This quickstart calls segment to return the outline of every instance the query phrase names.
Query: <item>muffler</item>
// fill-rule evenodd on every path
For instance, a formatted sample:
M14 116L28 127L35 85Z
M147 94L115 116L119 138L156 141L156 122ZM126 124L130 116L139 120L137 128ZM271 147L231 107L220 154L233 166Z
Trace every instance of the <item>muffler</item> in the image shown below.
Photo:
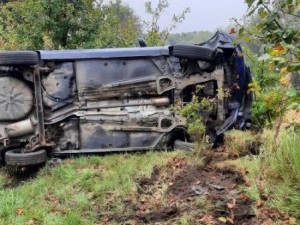
M8 138L15 138L30 134L34 133L35 129L34 125L36 124L31 120L33 119L27 119L18 122L7 125L4 130Z

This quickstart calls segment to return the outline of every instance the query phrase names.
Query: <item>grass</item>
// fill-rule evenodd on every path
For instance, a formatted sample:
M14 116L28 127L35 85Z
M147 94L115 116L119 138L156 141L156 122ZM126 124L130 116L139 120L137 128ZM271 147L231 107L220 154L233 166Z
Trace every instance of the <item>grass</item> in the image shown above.
M231 153L236 155L237 157L242 156L248 154L250 150L257 148L257 138L249 131L233 130L226 133L225 136L226 143L226 147Z
M101 224L103 213L108 214L115 214L122 213L124 209L124 201L133 193L137 190L138 186L135 179L141 176L150 176L153 170L154 166L163 164L170 158L184 153L178 152L149 152L145 154L115 155L100 157L96 156L65 160L62 165L55 168L43 167L35 178L21 186L14 188L5 188L6 184L11 181L10 174L6 168L2 168L0 179L0 224L8 224L21 225L28 224L59 225Z
M36 177L19 186L13 187L15 183L15 176L5 167L0 168L0 225L8 224L21 225L25 224L34 225L41 224L54 225L82 224L86 225L103 224L120 224L110 219L117 215L128 216L136 213L135 209L126 205L128 201L138 202L138 206L145 200L147 206L145 213L155 211L158 203L160 208L169 205L166 192L170 184L166 181L169 175L174 176L180 172L180 168L172 168L178 164L173 160L182 158L186 159L188 165L203 165L203 158L184 152L148 152L144 154L117 154L98 157L94 156L68 159L63 161L62 165L52 168L47 165L40 170ZM263 206L276 209L282 213L287 213L291 218L295 217L299 222L300 206L300 153L299 149L300 143L299 133L289 128L284 128L281 133L276 146L272 145L273 132L266 129L259 139L261 143L259 155L249 155L249 150L257 147L257 137L249 132L233 131L226 134L224 146L211 154L215 157L221 157L215 166L233 166L238 170L245 175L247 180L246 185L243 189L250 198L258 202L263 202ZM198 196L193 203L197 206L194 210L184 212L178 217L172 219L171 224L191 224L198 215L213 211L215 206L207 199ZM163 170L159 172L160 176L155 183L146 190L150 193L144 195L137 178L146 177L150 178L155 166ZM261 212L258 207L257 214Z
M300 213L300 135L299 133L292 129L283 129L281 132L276 145L274 146L272 142L274 133L270 130L265 130L261 138L263 142L262 146L260 148L260 154L257 156L248 156L240 160L240 164L244 166L247 169L248 173L247 177L251 185L245 189L249 197L250 197L260 202L262 198L267 198L266 204L270 207L274 208L283 213L287 213L292 216L298 217Z

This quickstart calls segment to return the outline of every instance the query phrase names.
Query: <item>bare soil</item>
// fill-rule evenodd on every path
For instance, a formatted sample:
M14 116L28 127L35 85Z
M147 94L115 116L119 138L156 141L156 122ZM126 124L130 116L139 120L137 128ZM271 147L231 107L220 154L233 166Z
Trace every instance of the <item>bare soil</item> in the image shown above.
M135 180L139 184L139 188L134 198L130 198L125 202L126 206L126 211L119 215L113 215L106 217L106 221L116 221L122 224L172 224L185 213L191 215L191 223L196 224L232 224L251 225L256 224L255 219L255 215L251 207L253 202L240 191L240 187L245 183L244 176L233 168L228 167L218 168L214 166L216 162L224 159L217 151L207 156L205 166L195 166L188 163L188 158L174 158L161 168L155 166L151 177L140 177ZM168 184L167 188L162 196L157 196L157 194L164 184ZM162 198L166 200L168 204L163 204ZM200 199L202 199L202 203L199 204ZM220 222L225 219L226 221Z
M5 169L6 174L8 174L7 179L4 183L2 188L7 189L12 189L21 186L27 182L28 182L35 179L40 169L43 165L38 165L38 166L18 167L17 168L13 167L6 166L6 168L2 168L4 171Z

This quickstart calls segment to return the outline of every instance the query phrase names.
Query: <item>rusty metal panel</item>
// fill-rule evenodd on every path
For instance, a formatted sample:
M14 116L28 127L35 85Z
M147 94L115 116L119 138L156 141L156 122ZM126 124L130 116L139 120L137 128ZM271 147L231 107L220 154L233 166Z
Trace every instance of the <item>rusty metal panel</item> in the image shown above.
M62 127L62 131L60 137L58 141L60 150L66 150L75 149L79 149L80 147L79 139L80 141L79 135L79 131L78 120L68 120Z
M46 106L50 107L53 111L63 107L74 102L74 94L76 90L75 75L74 67L72 62L66 62L64 63L56 63L55 67L54 67L53 71L48 74L44 74L42 77L43 97L43 101Z
M96 89L106 84L113 83L117 81L121 81L134 79L144 77L150 76L156 74L160 74L160 72L151 60L145 59L125 60L91 60L77 61L75 62L76 74L77 85L79 93L83 92L87 89Z
M123 148L125 149L131 147L145 147L149 146L149 148L156 144L161 136L161 134L156 132L144 132L116 131L112 131L107 129L99 123L85 123L80 123L80 141L82 149L96 149Z

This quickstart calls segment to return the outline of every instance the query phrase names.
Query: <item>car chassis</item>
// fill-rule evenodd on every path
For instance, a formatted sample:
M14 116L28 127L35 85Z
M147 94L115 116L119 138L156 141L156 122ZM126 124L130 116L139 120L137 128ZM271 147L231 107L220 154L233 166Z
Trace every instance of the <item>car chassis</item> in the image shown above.
M59 156L73 154L168 149L191 146L187 143L195 141L188 133L186 120L177 112L173 112L170 107L179 103L190 103L198 84L204 87L197 93L199 100L206 98L211 100L213 107L212 111L199 110L205 119L206 131L210 143L216 143L225 131L234 127L242 128L249 127L251 122L250 105L253 97L247 88L251 80L250 72L245 62L240 45L233 44L234 40L232 36L219 31L212 39L197 45L178 45L163 47L149 47L77 50L43 51L5 51L0 53L0 116L1 154L8 165L22 166L44 163L48 155L55 155ZM227 92L222 97L220 92Z

